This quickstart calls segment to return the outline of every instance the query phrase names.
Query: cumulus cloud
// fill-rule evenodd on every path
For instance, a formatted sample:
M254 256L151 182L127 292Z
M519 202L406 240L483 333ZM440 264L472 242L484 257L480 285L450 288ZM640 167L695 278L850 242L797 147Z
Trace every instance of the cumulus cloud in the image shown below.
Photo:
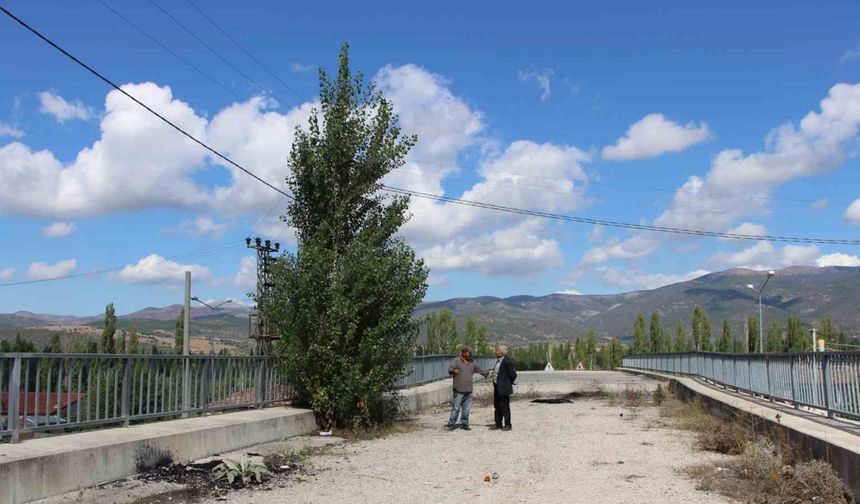
M521 82L527 82L534 81L541 91L540 101L544 101L550 97L551 93L551 81L555 71L551 69L537 69L535 70L521 70L518 72L518 76Z
M821 210L826 208L829 204L829 200L825 198L822 198L817 200L811 204L811 208L814 210Z
M820 267L835 266L846 266L855 267L860 266L860 257L842 253L833 253L831 254L823 255L816 260L816 265Z
M39 280L43 280L65 276L70 274L76 269L77 265L76 260L72 259L60 261L54 264L48 264L44 262L35 262L31 263L27 270L26 274L30 279Z
M234 283L237 287L250 290L256 288L257 275L256 270L256 257L241 257L238 271L234 279Z
M708 262L715 266L722 266L739 267L759 270L772 269L780 267L802 265L815 265L821 255L819 249L814 245L786 245L782 249L778 249L768 242L760 241L740 251L732 253L721 252L711 257Z
M860 199L857 199L846 209L843 215L846 221L854 225L860 225Z
M588 250L584 255L581 261L581 266L588 266L600 264L615 260L628 260L641 258L652 254L660 244L659 238L655 235L650 233L644 234L637 234L623 241L616 238L611 238L605 245Z
M767 229L765 225L748 222L744 222L739 225L729 229L726 232L730 234L751 236L752 235L767 235ZM744 240L728 238L719 238L720 241L730 242L736 245L740 246L744 244Z
M55 222L42 229L42 235L48 237L63 237L71 235L76 230L76 225L71 222Z
M0 137L5 136L10 136L14 138L20 138L24 136L24 132L21 130L10 125L0 122Z
M0 268L0 280L6 280L10 278L16 273L16 269L14 268L9 267L5 268Z
M621 138L613 145L605 146L602 152L603 158L611 160L624 160L648 158L671 152L679 152L691 146L704 141L713 136L705 123L680 125L666 118L661 114L648 114L630 126L625 136Z
M573 295L582 295L582 293L576 290L572 289L566 289L568 290L564 290L556 292L556 294Z
M295 62L290 65L290 69L292 73L309 73L311 72L316 68L312 65Z
M716 156L706 177L692 176L676 192L670 207L654 221L657 225L708 230L724 229L743 216L764 213L768 208L768 198L773 189L796 178L826 173L842 164L846 155L843 150L844 144L856 139L860 117L860 85L838 84L830 89L828 96L821 101L820 110L807 113L798 124L787 123L772 131L767 137L764 150L748 154L736 149L724 150Z
M213 280L213 276L207 267L193 264L185 265L169 260L157 254L152 254L140 259L137 263L128 265L118 272L116 277L121 280L130 283L153 285L179 285L184 283L185 272L190 271L194 282Z
M213 218L206 216L201 216L191 220L186 220L168 231L172 234L187 234L197 238L209 235L215 238L219 238L229 229L234 225L230 223L218 223Z
M654 289L668 285L691 280L700 277L709 273L707 270L701 269L682 274L673 274L647 273L637 269L626 269L606 267L601 267L597 269L604 284L617 288L642 290L647 289Z
M418 252L432 269L443 271L465 269L476 270L488 275L529 276L538 274L546 270L563 266L563 258L556 240L541 237L541 232L546 223L535 219L530 219L513 227L486 234L473 239L459 238L448 242L443 245L437 245Z
M71 102L56 94L48 91L38 93L38 97L40 102L40 111L53 116L56 121L61 124L73 119L88 120L93 117L93 112L80 101L78 100Z

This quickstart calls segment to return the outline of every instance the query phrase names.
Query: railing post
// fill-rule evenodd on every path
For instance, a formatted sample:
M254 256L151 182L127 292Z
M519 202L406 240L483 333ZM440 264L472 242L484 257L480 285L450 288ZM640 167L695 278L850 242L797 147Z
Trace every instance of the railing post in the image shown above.
M123 426L128 427L130 423L130 400L131 374L132 358L125 358L123 375L121 389L121 413L123 420Z
M774 400L771 388L771 384L769 366L769 362L770 362L769 358L766 353L764 356L765 362L766 377L767 385L767 394L770 402L774 402Z
M9 378L7 420L10 424L11 436L11 443L18 443L20 440L20 430L19 413L21 390L21 379L20 375L21 371L21 358L15 356Z
M258 361L256 376L255 395L255 400L257 408L261 408L264 406L265 396L263 388L264 388L264 380L266 364L266 359L264 358Z
M204 359L203 364L204 368L201 376L199 396L200 398L201 416L205 416L207 414L210 394L211 381L210 373L213 356L209 356Z
M799 409L799 404L797 403L795 389L795 381L794 374L795 368L794 355L789 353L790 372L791 398L793 405L794 409Z
M190 366L190 358L186 355L183 359L183 365L184 369L183 374L182 401L182 418L188 418L190 407L190 397L191 393L190 388L190 375L191 371Z
M830 395L829 393L832 388L832 383L830 383L829 362L830 354L825 352L822 356L822 371L824 398L825 409L829 418L833 418L834 415L831 409L830 399Z

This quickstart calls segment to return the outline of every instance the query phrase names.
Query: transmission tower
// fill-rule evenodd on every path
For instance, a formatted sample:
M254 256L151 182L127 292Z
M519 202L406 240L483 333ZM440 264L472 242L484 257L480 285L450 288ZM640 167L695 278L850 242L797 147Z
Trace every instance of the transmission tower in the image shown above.
M273 285L271 269L276 258L271 255L279 251L280 245L277 241L273 244L270 240L262 240L259 236L252 240L249 236L246 240L246 247L257 250L257 284L256 299L258 305L263 301L271 298ZM278 339L277 332L260 310L255 305L249 316L249 337L256 341L257 355L273 355L273 340Z

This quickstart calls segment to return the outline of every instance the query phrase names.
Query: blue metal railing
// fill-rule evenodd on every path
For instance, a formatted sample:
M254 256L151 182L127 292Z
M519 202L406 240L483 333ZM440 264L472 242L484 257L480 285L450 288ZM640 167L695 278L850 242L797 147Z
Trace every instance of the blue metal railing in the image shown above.
M838 415L849 418L860 419L860 352L832 352L781 354L731 354L700 352L628 356L623 358L623 367L700 377L714 383L752 394L790 403L796 407L805 406L822 410L830 416Z

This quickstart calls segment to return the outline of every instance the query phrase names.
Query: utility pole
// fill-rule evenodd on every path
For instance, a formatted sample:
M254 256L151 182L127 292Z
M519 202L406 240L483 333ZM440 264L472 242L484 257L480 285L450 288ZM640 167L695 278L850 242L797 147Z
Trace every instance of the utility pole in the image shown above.
M816 336L816 328L812 327L810 330L811 335L812 339L812 352L816 352L816 346L817 348L816 341L817 343Z
M183 353L184 359L183 402L183 417L187 417L190 409L190 348L190 329L191 277L191 271L185 271L185 287L183 329Z
M234 300L230 299L226 300L218 304L213 306L203 301L196 296L192 296L191 300L195 301L209 308L214 316L216 311L222 306L226 304L230 303ZM209 337L210 349L210 355L215 355L215 348L213 336L210 331Z
M254 308L249 316L249 336L257 342L257 355L273 355L272 341L278 338L273 328L264 315L258 309L260 302L270 298L273 285L271 274L271 264L277 259L270 254L279 252L280 245L277 241L273 244L270 240L262 240L259 236L252 240L249 236L246 240L246 247L257 251L257 286L256 299L258 306Z

